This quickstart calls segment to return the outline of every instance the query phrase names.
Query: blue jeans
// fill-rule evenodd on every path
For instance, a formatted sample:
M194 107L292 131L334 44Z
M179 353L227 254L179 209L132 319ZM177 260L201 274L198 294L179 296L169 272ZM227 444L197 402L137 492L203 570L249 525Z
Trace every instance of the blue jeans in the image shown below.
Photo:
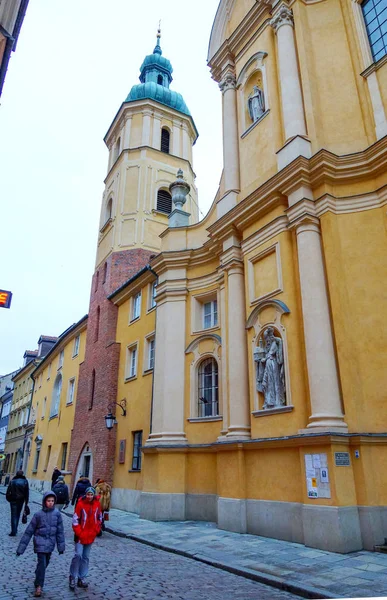
M75 545L75 553L72 560L70 567L70 576L81 579L85 578L88 574L89 560L92 544L83 545L78 541Z
M35 573L35 581L34 583L35 587L39 586L44 587L45 573L46 569L50 561L51 553L37 553L37 557L38 561Z
M21 512L23 507L24 501L12 501L11 503L10 501L11 515L11 533L15 535L16 535L20 517Z

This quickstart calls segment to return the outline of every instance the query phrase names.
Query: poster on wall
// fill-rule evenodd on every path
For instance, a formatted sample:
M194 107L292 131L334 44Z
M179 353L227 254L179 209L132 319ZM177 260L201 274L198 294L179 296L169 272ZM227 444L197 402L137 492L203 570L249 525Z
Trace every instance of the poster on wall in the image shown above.
M305 454L305 471L307 495L310 498L330 498L331 496L327 458L327 454L323 453L318 454Z

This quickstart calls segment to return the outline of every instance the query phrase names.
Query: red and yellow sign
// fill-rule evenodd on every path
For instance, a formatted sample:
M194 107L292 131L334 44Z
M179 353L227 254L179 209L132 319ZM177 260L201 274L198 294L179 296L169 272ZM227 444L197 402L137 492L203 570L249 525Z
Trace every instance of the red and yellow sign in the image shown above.
M12 292L4 290L0 290L0 308L10 308L12 296Z

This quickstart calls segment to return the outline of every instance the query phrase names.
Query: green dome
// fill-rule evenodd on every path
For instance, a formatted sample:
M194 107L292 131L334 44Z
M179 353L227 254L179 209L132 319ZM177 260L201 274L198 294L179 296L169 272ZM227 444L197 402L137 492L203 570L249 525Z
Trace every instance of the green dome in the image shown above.
M172 81L172 66L169 60L162 56L162 51L160 45L160 31L158 31L156 45L152 54L146 56L140 68L141 73L139 78L141 83L133 86L125 101L128 102L145 99L150 99L170 107L186 115L191 116L187 106L181 94L169 89L169 86Z
M188 108L181 94L155 82L151 81L133 86L125 101L127 102L143 99L151 99L170 107L189 116L191 116Z

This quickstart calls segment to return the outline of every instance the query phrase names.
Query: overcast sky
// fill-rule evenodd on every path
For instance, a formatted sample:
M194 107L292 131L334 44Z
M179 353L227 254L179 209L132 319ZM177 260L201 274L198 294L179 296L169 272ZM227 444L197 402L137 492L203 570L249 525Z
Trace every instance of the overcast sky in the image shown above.
M208 42L218 0L195 0L194 11L183 0L148 0L143 3L131 0L30 0L16 50L12 55L2 94L0 112L1 230L0 288L13 291L12 309L0 309L0 375L21 367L24 350L35 350L40 334L58 335L88 312L90 284L94 266L100 207L107 167L108 153L102 139L132 85L138 83L139 69L145 55L153 52L159 18L162 31L161 44L164 56L171 60L174 70L171 88L183 94L199 132L199 139L194 149L194 169L197 175L200 209L206 214L216 193L222 168L221 127L221 94L206 65Z

